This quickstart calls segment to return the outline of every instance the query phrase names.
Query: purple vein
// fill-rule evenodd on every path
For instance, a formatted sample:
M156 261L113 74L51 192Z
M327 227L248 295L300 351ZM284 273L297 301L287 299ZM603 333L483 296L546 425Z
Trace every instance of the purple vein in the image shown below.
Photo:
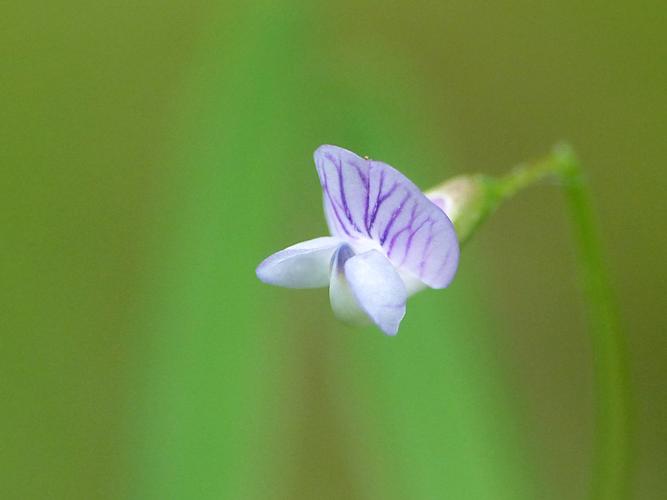
M371 215L370 228L372 229L376 219L378 212L384 201L388 199L396 190L398 186L398 182L395 182L389 190L383 195L381 191L383 178L381 176L381 181L380 188L373 212Z
M394 233L394 234L390 240L388 249L387 254L388 258L390 256L393 250L395 244L399 236L406 231L411 230L416 218L417 214L418 203L416 201L412 208L410 218L408 223L402 228Z
M364 224L367 234L370 238L370 230L368 218L370 201L370 170L371 166L369 161L369 169L368 174L364 174L361 168L356 164L354 165L364 186L366 195L364 217Z
M367 224L369 231L373 226L378 209L378 202L380 195L381 197L384 181L384 174L385 174L384 170L380 170L380 177L378 189L378 195L375 201L373 211L371 215L370 220Z
M340 194L344 212L347 218L352 225L352 226L357 232L361 232L360 231L353 219L348 205L344 187L344 177L342 171L342 159L338 158L338 163L336 163L332 157L329 157L336 169L338 173L339 186Z
M328 181L325 168L321 168L323 182L322 186L327 197L328 197L330 205L339 224L347 236L351 236L351 234L348 230L341 217L337 210L336 205L330 192L328 185Z
M422 253L422 259L419 265L419 277L423 277L423 273L426 261L430 256L430 248L434 237L433 230L433 226L436 221L431 221L431 224L429 226L429 236L425 245L424 249Z
M414 237L424 226L429 221L433 222L429 215L427 218L423 220L421 224L415 229L411 232L406 243L404 255L400 265L403 265L407 259L412 243Z
M391 228L395 222L399 215L403 210L405 204L410 197L409 191L406 191L406 195L400 203L398 207L394 210L387 225L384 230L382 235L380 238L380 244L383 245Z

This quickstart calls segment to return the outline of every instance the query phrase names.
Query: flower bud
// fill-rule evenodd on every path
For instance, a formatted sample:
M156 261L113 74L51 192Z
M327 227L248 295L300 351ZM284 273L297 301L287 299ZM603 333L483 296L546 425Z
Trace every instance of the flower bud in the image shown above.
M476 228L497 204L496 182L492 179L478 174L473 176L458 176L443 183L425 193L428 198L445 212L454 225L461 244L468 239Z

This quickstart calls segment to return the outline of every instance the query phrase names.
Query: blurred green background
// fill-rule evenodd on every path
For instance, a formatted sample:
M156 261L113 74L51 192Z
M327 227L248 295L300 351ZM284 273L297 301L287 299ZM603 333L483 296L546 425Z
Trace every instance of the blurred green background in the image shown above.
M593 413L591 356L565 207L558 189L547 185L524 193L500 210L465 249L456 282L448 290L415 295L397 338L335 322L325 290L293 291L265 286L255 278L254 268L265 256L295 242L324 234L325 226L312 152L321 143L334 143L394 164L425 189L455 174L481 171L499 175L519 161L543 155L560 139L571 140L587 168L632 362L634 429L634 499L665 498L667 457L665 210L667 142L667 11L664 2L477 2L297 1L227 2L152 0L141 2L5 2L0 21L1 340L0 498L449 499L582 499L589 486Z

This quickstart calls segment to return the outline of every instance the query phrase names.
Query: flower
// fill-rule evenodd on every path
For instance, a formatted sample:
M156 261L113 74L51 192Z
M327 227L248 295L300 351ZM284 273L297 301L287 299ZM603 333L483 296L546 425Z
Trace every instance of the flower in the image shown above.
M291 288L312 288L329 286L331 306L336 316L345 321L357 324L372 322L388 335L395 335L405 314L407 297L424 287L445 288L451 283L458 265L459 245L454 226L444 211L444 207L433 202L402 174L388 164L364 158L337 146L324 145L315 150L314 157L323 192L325 218L331 235L298 243L268 257L257 267L256 274L265 283Z

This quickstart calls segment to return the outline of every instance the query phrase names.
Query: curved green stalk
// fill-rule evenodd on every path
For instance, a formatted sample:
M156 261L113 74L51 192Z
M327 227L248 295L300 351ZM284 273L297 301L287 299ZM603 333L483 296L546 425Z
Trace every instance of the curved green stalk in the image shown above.
M630 449L630 415L629 406L630 392L625 342L620 326L608 276L604 265L594 217L585 180L576 157L568 146L560 146L549 156L536 162L519 166L503 178L476 177L478 184L483 186L485 203L472 224L461 235L463 241L467 240L477 226L503 202L521 190L543 180L556 180L564 190L568 204L573 234L576 242L580 273L587 304L587 314L594 358L594 373L596 406L593 465L590 497L594 500L619 500L627 498L629 490Z

